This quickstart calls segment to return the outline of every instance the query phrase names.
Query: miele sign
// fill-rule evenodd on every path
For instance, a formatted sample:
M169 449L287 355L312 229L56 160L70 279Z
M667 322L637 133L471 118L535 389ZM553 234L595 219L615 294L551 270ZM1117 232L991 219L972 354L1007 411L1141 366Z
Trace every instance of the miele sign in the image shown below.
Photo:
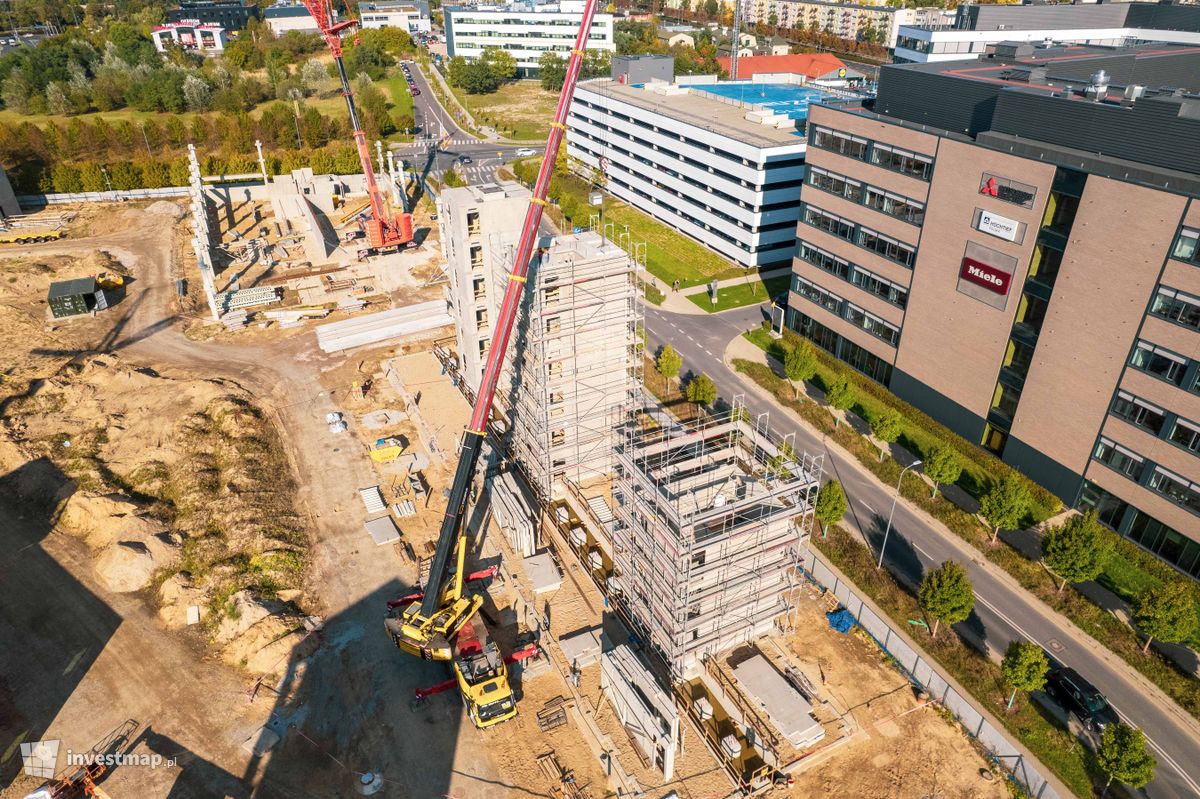
M976 226L979 231L1010 241L1017 241L1020 231L1020 222L988 211L981 210Z
M1000 295L1007 295L1011 281L1011 274L969 257L964 257L960 269L960 278Z

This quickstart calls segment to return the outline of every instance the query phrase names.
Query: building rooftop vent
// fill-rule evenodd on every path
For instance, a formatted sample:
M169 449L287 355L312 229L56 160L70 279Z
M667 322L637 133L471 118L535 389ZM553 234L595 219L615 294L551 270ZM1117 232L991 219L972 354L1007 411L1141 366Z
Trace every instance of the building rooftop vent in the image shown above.
M1090 83L1086 90L1087 96L1097 103L1105 100L1109 86L1109 78L1108 74L1105 70L1101 69L1092 75Z

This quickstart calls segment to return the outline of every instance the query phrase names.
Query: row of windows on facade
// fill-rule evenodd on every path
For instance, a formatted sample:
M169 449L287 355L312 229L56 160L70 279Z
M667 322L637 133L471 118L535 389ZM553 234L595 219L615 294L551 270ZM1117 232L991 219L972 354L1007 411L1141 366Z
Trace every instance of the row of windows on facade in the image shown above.
M897 346L900 334L900 329L852 303L798 276L794 276L793 290L802 297L881 339L892 346Z
M1153 375L1176 386L1195 393L1200 393L1200 368L1196 369L1186 386L1185 383L1191 365L1198 363L1167 349L1139 339L1130 357L1130 365L1140 370Z
M807 183L811 186L873 209L919 227L923 225L925 212L924 204L816 166L808 166Z
M797 205L796 199L759 206L750 204L716 188L710 183L703 183L683 173L667 168L663 162L655 162L617 145L612 141L603 141L577 124L571 128L575 145L596 157L611 157L614 152L642 165L650 167L655 171L689 184L717 198L745 209L750 213L768 213L773 211L795 209ZM803 181L792 181L763 187L747 187L756 192L766 189L774 191L801 185ZM711 166L706 167L698 162L680 155L679 159L699 169L715 172ZM578 139L585 139L605 152L599 152L579 143ZM725 173L718 174L729 182L738 182L737 178L730 176ZM626 137L632 142L638 142L632 135ZM586 120L575 118L586 125ZM739 181L743 186L747 186L746 181Z
M1154 464L1148 463L1144 457L1102 436L1093 454L1093 458L1137 483L1146 487L1195 514L1200 515L1200 485Z
M794 308L789 308L787 314L787 322L790 327L813 342L820 347L870 378L884 385L889 384L892 371L891 364L851 341L844 338L829 328Z
M1095 509L1101 522L1124 534L1144 548L1170 564L1194 576L1200 577L1200 544L1125 502L1094 483L1085 480L1080 502L1083 507Z
M908 292L907 288L875 274L870 271L800 239L798 251L799 258L867 292L879 297L900 308L906 307Z
M526 28L532 25L544 26L570 27L578 29L582 17L576 19L564 18L547 18L539 17L531 19L486 17L482 18L465 17L455 14L450 17L452 25L502 25ZM609 28L609 21L601 19L592 22L591 28Z
M860 137L837 132L825 127L814 125L811 130L810 145L927 182L931 179L933 168L933 161L931 157L891 146Z
M1200 456L1200 423L1187 420L1170 414L1162 408L1124 391L1118 391L1110 410L1113 415L1158 437L1163 438ZM1171 415L1170 426L1166 423Z
M805 161L802 154L790 159L781 159L768 163L758 164L748 159L717 148L710 144L704 143L675 132L674 128L682 124L674 120L668 120L666 124L672 126L667 129L660 129L659 125L646 122L639 118L631 116L609 108L606 104L599 104L586 100L576 98L571 107L581 106L598 111L603 115L610 116L649 131L677 139L698 149L759 171L769 169L799 166L803 166ZM598 124L605 124L596 120L592 120Z
M845 240L901 265L911 269L915 260L916 250L910 246L852 221L830 213L807 203L803 203L802 219L805 223Z

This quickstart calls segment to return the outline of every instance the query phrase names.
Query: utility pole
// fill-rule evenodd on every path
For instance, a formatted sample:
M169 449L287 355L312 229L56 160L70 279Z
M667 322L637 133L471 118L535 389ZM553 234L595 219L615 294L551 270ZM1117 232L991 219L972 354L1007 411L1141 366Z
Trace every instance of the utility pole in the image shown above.
M731 40L730 80L737 80L738 74L738 52L740 48L740 26L741 0L734 0L734 7L733 26Z
M881 545L879 559L876 569L881 569L884 557L884 552L892 524L894 513L901 487L901 483L904 475L908 470L916 467L922 464L922 460L917 460L902 469L897 481L896 492L893 497L893 501L889 515L884 537Z
M264 186L268 186L268 176L262 149L262 144L260 140L256 140L255 145L256 149Z
M144 122L140 122L139 127L142 133L145 146L149 158L153 157L146 132Z

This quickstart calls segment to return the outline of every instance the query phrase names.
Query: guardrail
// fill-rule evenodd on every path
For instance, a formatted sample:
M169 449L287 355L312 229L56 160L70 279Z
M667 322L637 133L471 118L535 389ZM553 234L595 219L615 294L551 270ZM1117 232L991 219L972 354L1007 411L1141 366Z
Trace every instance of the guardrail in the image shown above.
M1004 770L1012 780L1036 799L1066 799L1040 771L1043 766L1021 752L1018 746L979 709L971 699L960 693L929 658L917 649L859 596L852 585L847 582L811 548L805 546L800 549L805 563L811 565L810 569L801 569L810 581L832 592L882 650L894 660L907 678L952 713L970 736L977 740L992 760Z

